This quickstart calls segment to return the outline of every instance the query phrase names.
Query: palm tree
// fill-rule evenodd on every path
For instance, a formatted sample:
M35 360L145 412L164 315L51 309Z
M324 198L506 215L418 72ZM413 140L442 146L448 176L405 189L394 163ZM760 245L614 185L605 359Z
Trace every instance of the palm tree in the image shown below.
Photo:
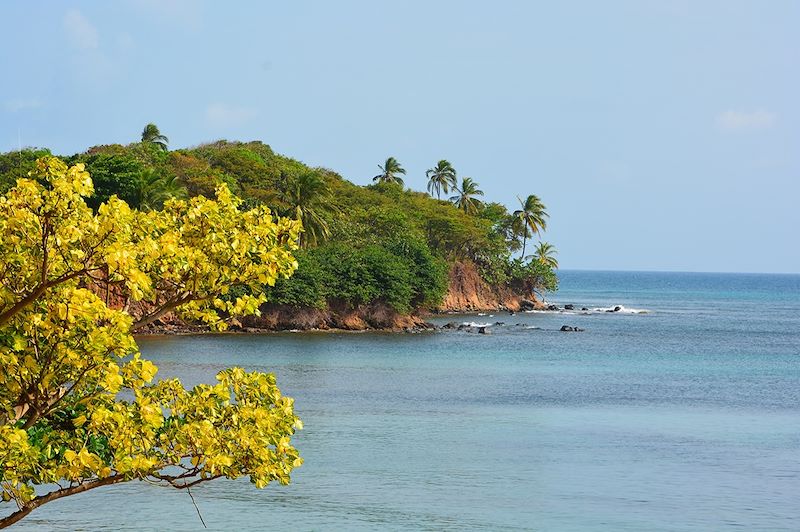
M529 195L524 202L518 197L522 208L514 212L513 215L521 220L524 229L523 236L523 241L522 256L524 259L525 254L526 242L529 230L538 235L541 231L546 229L546 218L549 216L546 211L546 207L536 195Z
M131 206L140 210L145 211L157 210L162 208L165 201L171 198L185 198L187 194L186 190L175 175L160 175L152 169L147 169L137 176L131 196Z
M383 166L378 165L382 173L373 178L373 182L386 183L395 183L403 186L403 179L398 174L406 175L406 170L402 168L399 162L393 157L389 157Z
M142 143L148 143L153 144L167 152L169 139L159 131L158 127L154 123L150 123L145 126L141 136Z
M469 177L463 177L461 188L452 187L458 194L450 197L450 201L454 203L457 208L461 209L468 214L476 214L479 208L483 203L474 196L483 196L484 192L478 188L478 184Z
M553 269L558 268L558 260L553 255L557 255L557 252L552 244L540 241L535 250L535 257L538 262Z
M294 211L294 217L302 222L304 231L301 236L301 246L306 247L310 245L315 246L330 236L330 228L323 213L336 210L330 202L331 195L328 183L317 172L306 172L294 177L287 177L285 188L280 195L280 198L288 208L289 211Z
M431 196L434 190L437 194L437 199L439 199L442 191L447 194L450 188L455 189L457 184L456 171L448 160L440 160L435 167L426 171L426 175L429 179L428 186L428 190Z

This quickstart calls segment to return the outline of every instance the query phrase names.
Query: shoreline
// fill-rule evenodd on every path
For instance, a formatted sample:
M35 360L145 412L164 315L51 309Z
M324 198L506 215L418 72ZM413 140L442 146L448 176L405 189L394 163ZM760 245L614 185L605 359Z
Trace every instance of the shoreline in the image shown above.
M432 333L457 329L461 324L451 322L441 325L437 325L427 320L433 317L441 318L462 316L496 318L532 313L562 313L566 311L593 312L586 307L576 309L573 304L560 307L553 304L530 310L511 311L506 308L482 309L465 309L428 312L418 315L402 316L413 321L413 325L404 327L388 326L371 326L365 322L362 327L334 327L330 326L320 327L271 327L244 325L237 321L233 327L223 331L214 331L203 325L189 325L177 320L158 325L154 325L143 331L137 332L134 336L143 337L192 336L207 335L264 335L289 333L332 334L342 333L351 334L373 333L390 334L409 334ZM603 312L614 312L608 309Z

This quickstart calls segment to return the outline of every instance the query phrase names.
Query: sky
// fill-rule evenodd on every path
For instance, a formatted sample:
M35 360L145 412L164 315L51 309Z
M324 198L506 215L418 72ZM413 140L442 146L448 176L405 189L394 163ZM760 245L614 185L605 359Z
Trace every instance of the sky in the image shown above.
M517 196L539 195L551 216L543 238L556 246L562 269L583 269L800 273L800 1L675 0L587 1L362 1L224 2L177 0L0 2L0 151L44 146L59 154L73 154L98 144L136 142L146 123L154 121L176 149L216 140L262 140L278 152L317 166L329 167L355 183L367 185L387 156L395 156L406 169L408 187L425 190L425 171L444 158L481 185L486 199L517 208Z

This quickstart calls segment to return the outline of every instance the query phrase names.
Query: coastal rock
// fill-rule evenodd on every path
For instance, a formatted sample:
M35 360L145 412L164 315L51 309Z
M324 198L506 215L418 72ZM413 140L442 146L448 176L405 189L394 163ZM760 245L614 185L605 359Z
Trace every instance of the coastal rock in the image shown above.
M560 329L561 332L582 332L585 330L584 329L574 326L563 325Z
M588 311L588 308L587 307L583 307L582 306L581 311Z
M531 310L533 310L537 308L537 304L533 301L526 299L521 299L519 303L520 307L520 310L526 311Z
M558 311L559 309L559 307L558 306L554 304L551 304L547 306L547 310L550 311Z
M480 334L491 334L491 330L486 327L478 327L476 331Z
M564 310L574 310L574 305L570 304L566 304L568 305L564 305Z

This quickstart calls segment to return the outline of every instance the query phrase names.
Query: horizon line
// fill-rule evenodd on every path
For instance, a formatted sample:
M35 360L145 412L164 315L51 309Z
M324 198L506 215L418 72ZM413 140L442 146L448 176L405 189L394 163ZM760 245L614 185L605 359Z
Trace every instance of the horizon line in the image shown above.
M622 269L594 268L558 268L557 272L563 271L566 272L594 272L617 273L666 273L689 274L706 274L729 275L775 275L800 276L800 272L782 272L736 271L711 271L689 270L669 270L647 269Z

